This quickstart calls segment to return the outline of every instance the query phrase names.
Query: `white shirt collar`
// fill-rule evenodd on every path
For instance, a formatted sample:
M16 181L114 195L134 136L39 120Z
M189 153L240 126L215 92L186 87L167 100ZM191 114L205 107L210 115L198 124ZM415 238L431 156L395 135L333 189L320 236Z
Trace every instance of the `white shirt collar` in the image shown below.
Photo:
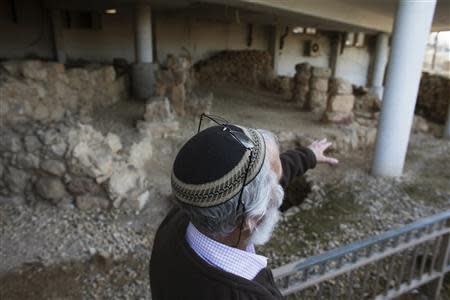
M250 280L254 279L261 270L267 267L267 258L263 256L256 254L253 244L248 245L246 251L231 247L220 243L208 237L197 230L193 224L189 223L186 232L186 240L193 250L204 260L211 265L230 273Z

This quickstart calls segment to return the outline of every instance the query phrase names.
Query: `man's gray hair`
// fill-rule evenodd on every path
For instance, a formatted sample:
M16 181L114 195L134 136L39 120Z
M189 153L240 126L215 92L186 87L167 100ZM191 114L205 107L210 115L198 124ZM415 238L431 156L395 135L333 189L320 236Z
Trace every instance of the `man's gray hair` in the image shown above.
M214 236L227 236L239 225L242 217L246 219L261 217L265 214L268 208L274 186L277 182L277 177L274 171L270 167L268 151L274 151L273 146L278 148L278 144L275 136L269 131L259 129L265 140L266 144L266 156L262 167L255 179L245 186L242 195L241 205L239 205L239 193L225 203L212 207L204 208L191 206L177 201L177 203L187 214L192 222L197 228L205 230L210 234ZM246 204L244 213L242 203Z

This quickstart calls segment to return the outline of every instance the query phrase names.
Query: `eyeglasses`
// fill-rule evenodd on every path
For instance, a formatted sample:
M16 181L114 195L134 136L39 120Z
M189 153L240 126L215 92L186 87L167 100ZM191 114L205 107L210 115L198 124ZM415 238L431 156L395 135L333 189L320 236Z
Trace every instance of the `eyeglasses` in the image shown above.
M231 136L243 146L246 150L250 150L254 148L255 146L253 142L244 132L234 130L228 126L231 124L225 119L221 117L212 115L209 115L202 113L200 117L200 119L197 133L199 133L201 129L203 118L206 118L210 120L218 125L223 127L223 131L225 131L229 132Z
M223 127L223 131L227 132L246 150L250 151L249 161L244 175L242 187L239 194L238 200L238 204L236 208L238 212L241 204L243 208L242 215L242 220L240 226L239 236L236 244L236 248L238 246L241 238L242 228L245 218L244 216L245 212L245 205L242 200L242 197L245 185L252 161L253 157L253 150L252 150L255 146L254 142L242 131L238 131L234 130L229 126L230 124L228 121L221 117L202 113L200 117L197 134L201 131L201 127L203 119L206 118L220 126Z

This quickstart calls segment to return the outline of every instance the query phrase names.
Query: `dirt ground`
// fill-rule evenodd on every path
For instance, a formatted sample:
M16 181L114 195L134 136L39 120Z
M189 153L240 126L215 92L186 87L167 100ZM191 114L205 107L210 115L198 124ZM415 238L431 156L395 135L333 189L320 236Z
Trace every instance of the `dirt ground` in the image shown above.
M150 299L148 279L148 260L155 230L170 205L168 198L170 166L177 149L186 138L196 131L198 118L181 118L181 131L176 141L168 146L161 140L154 150L159 152L151 167L163 191L157 200L161 205L149 205L138 215L120 213L116 211L98 213L51 209L47 207L21 208L4 206L0 210L0 225L2 229L1 272L8 275L0 278L0 296L8 295L8 299L104 299ZM411 138L404 175L397 179L379 178L369 175L372 152L372 148L345 153L334 152L341 163L336 167L322 165L308 172L307 178L312 184L312 192L300 206L291 208L285 213L271 241L256 250L269 257L269 266L276 267L294 260L301 259L384 231L445 210L450 209L450 142L423 134L413 134ZM318 122L319 116L300 111L284 97L248 88L233 86L212 87L214 94L213 113L221 116L234 123L271 130L277 133L288 131L304 132L313 137L326 137L343 129L339 127L324 125ZM132 128L136 119L143 115L143 104L136 102L121 102L110 108L99 111L93 119L94 125L104 132L111 131L131 140L136 131Z

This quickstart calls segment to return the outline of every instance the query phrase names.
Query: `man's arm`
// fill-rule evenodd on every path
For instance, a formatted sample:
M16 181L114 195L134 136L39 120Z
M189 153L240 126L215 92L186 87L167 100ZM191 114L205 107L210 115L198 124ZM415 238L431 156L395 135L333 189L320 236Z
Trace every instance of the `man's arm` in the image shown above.
M327 163L331 165L337 164L338 160L334 158L325 156L323 152L333 144L325 139L319 141L315 141L307 147L301 147L293 150L289 150L281 154L280 157L282 168L282 176L280 183L284 189L296 176L302 176L307 170L315 167L317 163Z
M317 162L314 152L310 149L306 147L303 147L295 149L286 151L280 155L280 157L282 168L282 177L280 183L283 188L286 188L289 183L297 176L302 176L307 170L315 167Z

